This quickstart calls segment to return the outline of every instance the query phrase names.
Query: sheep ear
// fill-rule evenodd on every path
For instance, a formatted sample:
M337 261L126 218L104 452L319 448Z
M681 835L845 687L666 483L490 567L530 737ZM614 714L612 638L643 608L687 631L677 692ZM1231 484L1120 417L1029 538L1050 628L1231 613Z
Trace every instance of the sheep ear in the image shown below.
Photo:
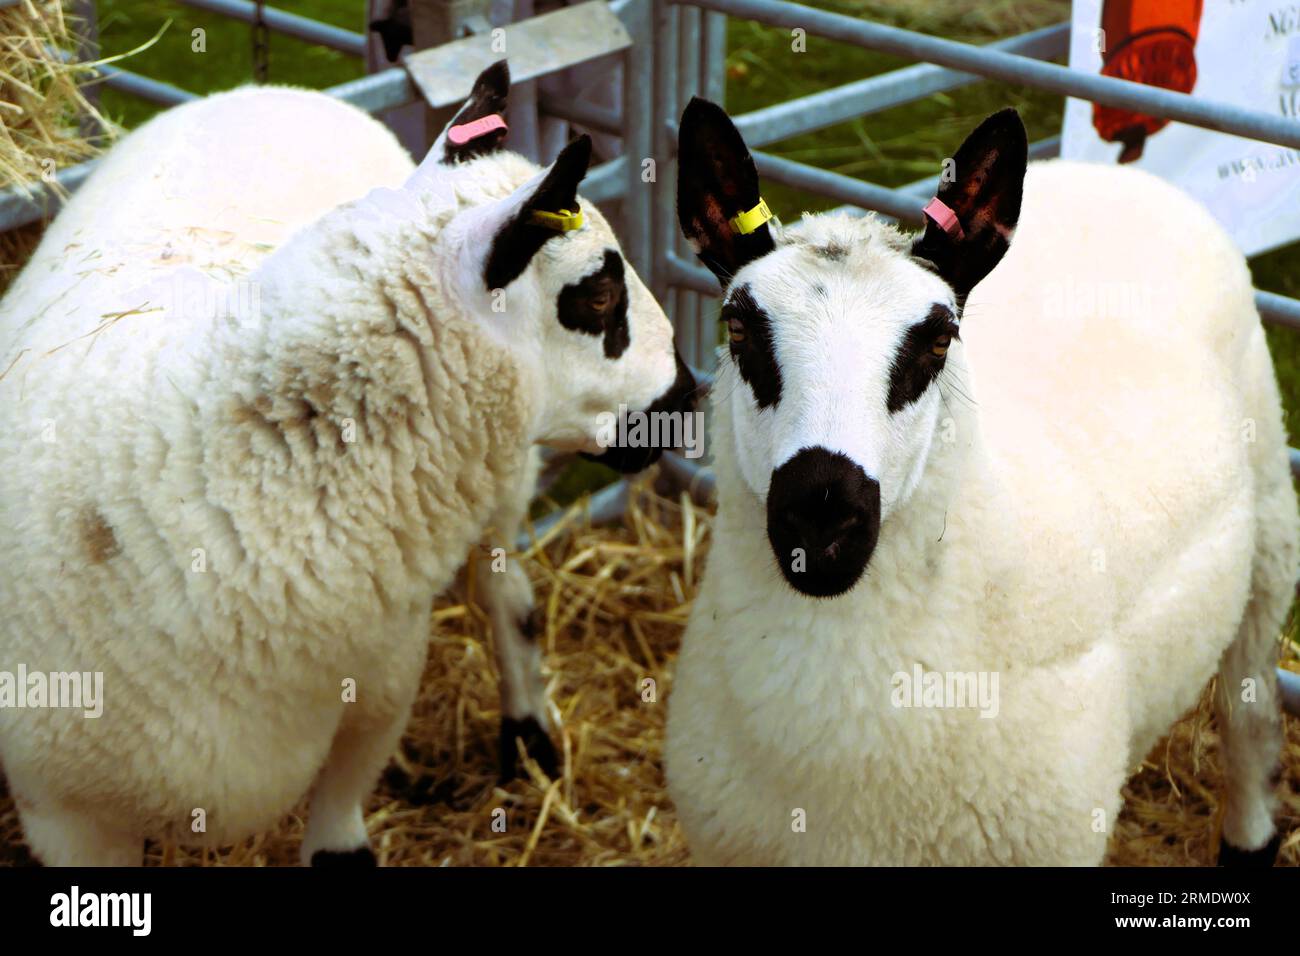
M987 118L963 143L947 168L936 197L957 219L946 227L928 215L924 232L913 244L912 255L932 261L961 301L998 263L1008 249L1020 213L1027 158L1027 136L1021 119L1015 109L1005 109ZM946 210L938 209L937 217L947 218Z
M507 108L510 78L507 62L501 59L478 75L468 99L433 144L429 155L429 159L445 165L464 161L501 150L508 130L502 121L499 125L491 121L490 117L499 117L503 120ZM471 126L480 122L481 130Z
M409 7L406 0L395 0L386 18L372 20L368 25L369 29L380 35L387 59L391 63L397 60L403 47L414 43Z
M504 202L513 212L493 238L484 271L485 284L489 290L503 288L523 273L534 256L548 240L564 235L561 231L534 223L532 215L535 211L556 212L563 210L578 212L577 188L586 174L591 157L592 143L590 136L584 134L568 144L539 182L532 180Z
M679 130L677 208L680 227L700 259L718 278L724 289L742 266L774 249L774 241L767 223L748 233L739 233L730 222L733 218L758 206L761 200L758 177L754 161L739 132L722 108L711 102L696 97L691 100L683 113Z

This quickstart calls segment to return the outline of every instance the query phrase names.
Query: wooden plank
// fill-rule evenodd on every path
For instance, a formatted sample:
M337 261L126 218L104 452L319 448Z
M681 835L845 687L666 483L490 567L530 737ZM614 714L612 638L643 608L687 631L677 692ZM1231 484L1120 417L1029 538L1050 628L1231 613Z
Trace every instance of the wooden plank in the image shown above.
M619 19L604 0L591 0L504 27L504 36L494 44L493 33L480 34L408 55L405 59L406 68L430 107L435 109L458 105L468 98L475 78L485 68L503 58L508 59L512 83L520 83L563 70L576 65L627 49L633 42Z

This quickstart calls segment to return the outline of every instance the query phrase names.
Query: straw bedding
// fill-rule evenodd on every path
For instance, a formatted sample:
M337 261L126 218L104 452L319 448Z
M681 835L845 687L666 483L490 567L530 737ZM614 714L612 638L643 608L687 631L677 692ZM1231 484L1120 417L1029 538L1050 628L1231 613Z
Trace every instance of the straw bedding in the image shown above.
M87 99L78 84L87 80L87 67L64 58L76 45L76 24L64 13L59 0L21 0L17 5L0 9L0 189L42 181L43 174L68 167L96 155L103 143L95 131L111 128ZM0 291L1 295L38 243L43 228L38 224L0 235Z
M447 865L682 865L690 858L664 786L661 745L675 654L709 542L710 518L686 499L676 504L655 496L642 482L623 525L592 528L579 507L530 551L528 564L545 617L544 641L553 697L563 719L564 778L551 782L537 774L501 787L496 780L497 686L486 617L473 600L474 582L468 581L436 606L422 691L403 743L370 802L367 819L380 863L392 866ZM1108 863L1123 865L1200 865L1214 862L1221 781L1208 689L1200 707L1177 726L1125 788L1126 805L1111 842ZM149 844L145 859L153 865L294 865L304 825L305 804L286 817L277 830L218 851ZM1289 717L1282 790L1283 864L1300 864L1300 721ZM12 801L0 787L0 865L25 862Z

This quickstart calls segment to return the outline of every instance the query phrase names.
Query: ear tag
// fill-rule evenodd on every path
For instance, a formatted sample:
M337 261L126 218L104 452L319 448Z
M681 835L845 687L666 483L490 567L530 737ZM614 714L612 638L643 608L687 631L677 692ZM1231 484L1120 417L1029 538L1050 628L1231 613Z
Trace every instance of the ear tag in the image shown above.
M580 209L571 210L561 209L555 212L540 210L533 210L530 217L530 223L559 232L566 232L580 229L584 223L584 218Z
M753 233L773 217L764 200L760 198L759 202L754 208L739 213L728 222L736 233L744 235Z
M931 220L952 237L959 240L964 238L964 231L956 214L951 208L937 197L933 197L922 211L923 215Z
M499 114L491 114L469 122L450 127L447 132L448 140L456 146L461 146L498 130L508 130L507 124Z

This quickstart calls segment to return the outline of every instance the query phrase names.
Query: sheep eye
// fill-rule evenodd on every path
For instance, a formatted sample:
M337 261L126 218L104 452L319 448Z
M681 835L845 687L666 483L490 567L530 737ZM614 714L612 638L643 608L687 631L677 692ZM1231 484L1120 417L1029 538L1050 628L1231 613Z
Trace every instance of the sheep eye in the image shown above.
M590 299L588 304L594 311L602 313L608 311L612 304L613 300L613 294L607 287Z
M743 342L745 339L745 330L742 320L738 318L730 318L728 322L729 341L734 344Z
M931 351L934 356L942 358L946 355L951 341L951 336L947 335L943 335L934 340Z

